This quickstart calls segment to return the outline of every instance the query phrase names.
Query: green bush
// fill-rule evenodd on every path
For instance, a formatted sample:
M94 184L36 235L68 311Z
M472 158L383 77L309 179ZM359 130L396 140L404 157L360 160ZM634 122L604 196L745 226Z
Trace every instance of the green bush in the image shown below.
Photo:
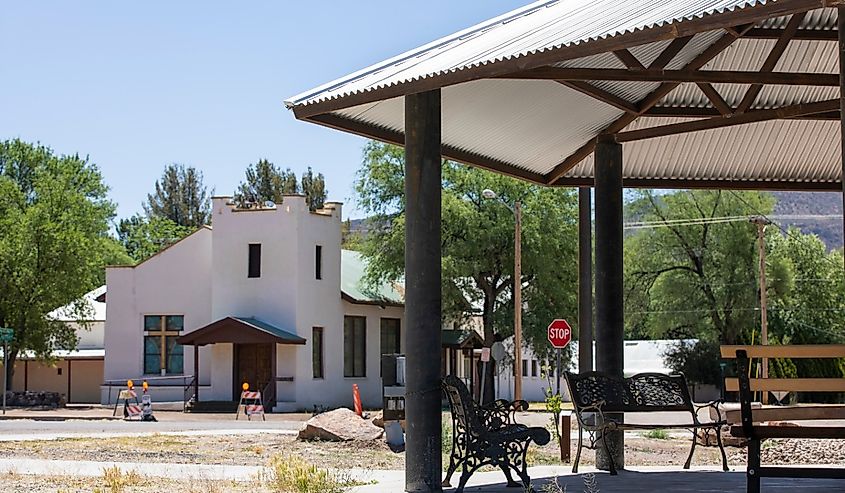
M270 460L268 483L270 490L279 493L342 493L346 488L356 485L348 477L319 468L298 457L277 455Z

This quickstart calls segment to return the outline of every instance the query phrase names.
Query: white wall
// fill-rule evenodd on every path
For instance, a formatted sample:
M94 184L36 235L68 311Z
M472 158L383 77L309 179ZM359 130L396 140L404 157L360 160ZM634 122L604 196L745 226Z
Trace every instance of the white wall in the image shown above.
M107 297L105 332L104 338L106 351L104 370L104 380L140 380L144 377L143 368L143 333L144 315L184 315L184 331L188 332L208 324L211 320L211 229L203 228L174 245L134 267L110 267L106 269ZM200 384L210 385L211 350L204 347L200 352ZM156 389L156 380L149 380L155 391L154 400L182 400L182 389ZM193 347L185 347L184 374L193 374ZM109 400L109 388L103 387L101 402ZM221 393L223 389L211 389L211 394ZM112 402L116 391L111 390ZM231 395L231 386L228 391L227 400ZM148 375L155 378L161 375Z

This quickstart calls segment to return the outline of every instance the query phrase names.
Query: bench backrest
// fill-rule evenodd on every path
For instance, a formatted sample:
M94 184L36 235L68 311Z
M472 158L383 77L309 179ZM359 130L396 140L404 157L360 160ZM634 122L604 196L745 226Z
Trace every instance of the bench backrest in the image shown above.
M792 359L809 358L819 359L828 358L845 358L845 345L831 345L721 345L721 358L726 359L738 358L738 351L743 351L747 358L788 358ZM749 378L749 385L752 392L768 391L821 392L845 392L845 378ZM725 390L732 392L740 391L740 382L737 377L725 378ZM744 372L737 372L748 377L748 366Z
M640 373L626 378L613 377L601 372L593 371L578 374L565 371L565 377L571 394L574 407L579 411L584 408L600 406L603 412L688 411L692 412L693 408L685 377L681 374Z
M453 375L449 375L443 379L443 389L447 396L451 409L454 425L461 428L473 436L478 436L483 432L484 428L473 400L465 384L460 379Z

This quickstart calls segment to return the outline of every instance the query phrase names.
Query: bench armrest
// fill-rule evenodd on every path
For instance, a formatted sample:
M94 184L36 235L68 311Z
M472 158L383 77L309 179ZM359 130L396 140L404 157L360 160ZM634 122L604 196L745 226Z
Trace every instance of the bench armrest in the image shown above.
M503 399L499 399L487 404L479 406L479 410L482 420L489 429L494 430L510 424L516 424L515 417L516 411L528 410L528 404L525 400L510 401Z
M574 411L580 427L589 428L596 428L599 426L599 422L603 423L602 427L609 422L614 422L613 420L607 421L602 408L606 401L600 401L593 405L577 406L574 407ZM585 423L583 413L593 413L598 415L599 419L594 421L592 425Z
M699 423L698 416L698 411L705 408L709 408L715 410L717 418L715 421L717 423L724 423L726 422L722 415L721 410L719 406L722 402L721 400L714 400L709 402L700 404L692 403L694 411L693 414L693 418L696 423Z

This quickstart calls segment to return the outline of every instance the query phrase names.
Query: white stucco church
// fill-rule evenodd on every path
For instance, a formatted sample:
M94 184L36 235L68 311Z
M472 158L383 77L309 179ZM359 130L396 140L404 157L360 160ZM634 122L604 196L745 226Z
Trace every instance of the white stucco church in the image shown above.
M101 402L114 403L116 388L128 379L149 381L155 401L181 401L190 397L200 401L236 401L244 381L254 390L262 390L276 412L351 405L351 384L358 384L365 407L381 407L380 354L405 352L403 290L401 285L385 285L373 290L362 283L365 264L356 252L341 250L341 203L327 202L322 210L310 211L302 195L286 196L281 204L241 209L227 197L213 197L213 227L204 227L136 266L108 267L106 274L108 299L105 328L105 360ZM473 349L480 346L480 337L473 331L444 331L443 371L467 375L473 362Z

